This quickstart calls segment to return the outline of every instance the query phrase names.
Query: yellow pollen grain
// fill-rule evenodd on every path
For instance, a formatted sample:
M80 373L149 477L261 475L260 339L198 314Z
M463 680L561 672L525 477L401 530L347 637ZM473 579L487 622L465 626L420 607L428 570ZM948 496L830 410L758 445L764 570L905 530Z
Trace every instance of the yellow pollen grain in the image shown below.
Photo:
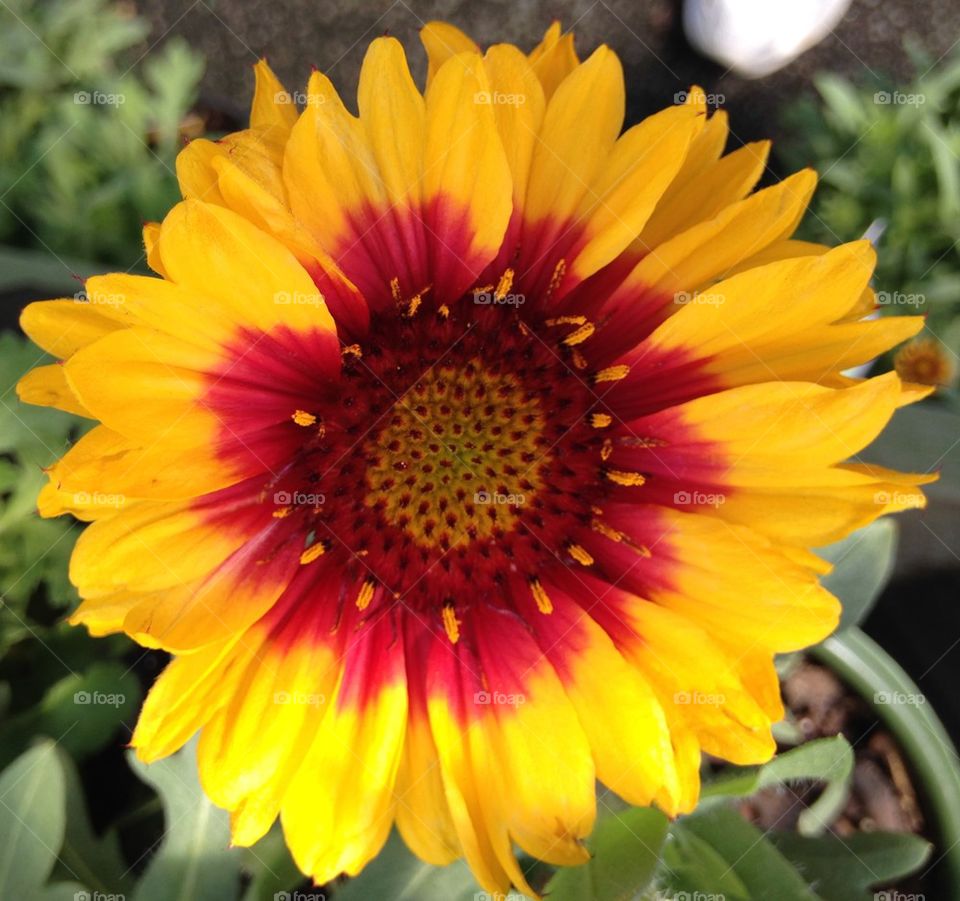
M514 270L508 267L503 273L500 278L496 288L495 295L498 299L503 299L509 292L514 280Z
M309 564L324 554L326 550L324 543L322 542L317 542L305 550L300 556L300 563L304 565Z
M278 509L273 512L272 517L280 519L285 518L291 513L292 509L289 505Z
M413 318L416 314L422 302L422 298L421 294L417 294L409 300L405 314L406 318Z
M549 297L556 289L562 280L566 270L566 261L562 259L557 263L552 276L546 293Z
M575 367L580 370L586 369L588 365L586 358L583 355L578 349L574 348L572 355L572 359Z
M610 426L612 422L612 416L605 413L593 413L590 418L590 423L593 428L600 429Z
M362 350L359 344L353 344L348 346L343 347L341 351L342 356L352 355L358 358L362 358Z
M645 477L641 474L636 472L628 472L616 470L609 470L605 473L607 478L617 484L625 486L642 486L646 481Z
M588 322L580 327L563 339L563 343L569 346L575 346L585 341L593 335L595 331L595 326Z
M596 519L591 522L592 529L610 540L617 542L621 542L625 538L625 534L601 521Z
M452 604L447 604L442 609L442 617L444 628L448 638L452 644L456 644L459 640L460 634L459 628L460 622L456 616L455 610Z
M549 596L538 579L532 579L530 585L532 594L537 604L539 611L544 614L551 614L553 611L553 605Z
M546 320L546 325L552 327L562 325L582 325L588 322L584 315L566 315Z
M356 600L356 605L359 610L363 611L368 607L373 598L375 586L372 580L367 579L363 584Z
M577 544L571 544L568 548L568 552L573 559L584 566L591 566L594 562L594 558L581 546Z
M313 425L317 420L315 415L303 410L297 409L292 415L292 419L298 426L307 427Z
M594 377L594 381L598 383L621 380L629 374L630 367L624 364L620 364L606 368L597 372Z
M402 303L402 297L400 289L399 279L395 277L390 280L391 294L395 303L400 304Z
M450 309L446 304L442 304L438 309L439 315L444 319L448 319L450 315Z
M613 448L613 443L610 438L605 439L601 448L601 458L604 462L607 461L612 454Z

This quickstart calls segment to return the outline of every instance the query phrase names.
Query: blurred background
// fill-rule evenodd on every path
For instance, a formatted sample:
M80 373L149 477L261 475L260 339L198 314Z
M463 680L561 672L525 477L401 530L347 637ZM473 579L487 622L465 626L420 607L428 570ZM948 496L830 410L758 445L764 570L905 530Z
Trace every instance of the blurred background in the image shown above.
M960 320L960 6L953 0L864 0L779 4L761 0L555 0L549 4L522 0L364 0L206 0L138 3L103 0L0 0L0 641L0 769L16 758L39 735L56 739L69 757L66 780L82 778L94 830L81 828L74 867L105 823L121 824L122 848L99 849L117 870L98 884L131 885L130 861L154 860L158 818L176 801L123 760L123 747L145 689L165 662L119 638L95 640L61 623L76 599L65 573L76 526L35 516L35 495L43 480L41 469L78 437L85 425L68 415L19 405L12 386L40 357L18 334L18 311L34 298L82 296L82 279L103 270L147 272L140 236L142 222L160 218L178 198L173 159L186 140L245 127L255 60L265 55L290 90L300 89L315 65L351 95L367 41L382 33L396 35L408 49L415 76L422 79L426 64L416 33L425 22L438 17L458 24L482 45L507 40L530 50L554 17L574 31L581 58L603 41L617 50L627 72L628 124L681 99L692 84L703 86L713 107L729 110L732 146L770 136L775 143L765 184L806 165L818 169L822 183L798 236L832 244L868 235L878 244L878 315L926 315L927 329L897 356L874 361L873 372L895 367L908 379L938 386L933 397L903 412L863 459L917 471L941 471L927 510L900 516L898 546L863 628L905 667L953 734L960 737L960 700L955 689L960 651L960 407L957 388ZM289 866L280 844L268 873L249 861L258 897L270 898L274 869ZM77 696L99 692L116 697L76 718Z

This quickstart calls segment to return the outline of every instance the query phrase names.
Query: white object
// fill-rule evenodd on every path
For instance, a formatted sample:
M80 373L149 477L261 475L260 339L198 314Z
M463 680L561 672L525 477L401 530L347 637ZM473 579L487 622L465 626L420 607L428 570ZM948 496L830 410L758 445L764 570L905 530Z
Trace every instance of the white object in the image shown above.
M779 0L685 0L683 19L685 32L689 42L702 53L747 78L758 78L778 70L827 36L839 22L852 0L801 0L794 2Z

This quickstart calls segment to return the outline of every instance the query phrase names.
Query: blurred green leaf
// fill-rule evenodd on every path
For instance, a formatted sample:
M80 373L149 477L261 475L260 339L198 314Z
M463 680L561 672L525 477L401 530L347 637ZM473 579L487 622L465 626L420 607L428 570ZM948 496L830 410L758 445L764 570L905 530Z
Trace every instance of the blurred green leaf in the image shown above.
M602 815L587 842L591 855L590 861L582 866L562 868L554 876L545 890L552 901L629 901L650 884L658 864L660 852L666 837L669 821L662 813L652 808L631 808Z
M869 614L892 574L895 561L897 542L897 524L892 518L883 518L850 534L847 538L818 550L818 555L834 565L833 571L821 580L822 584L840 600L842 605L840 629L862 623Z
M195 739L183 749L170 757L147 766L137 760L131 751L127 759L138 777L156 790L163 804L165 824L164 836L135 890L132 901L221 901L238 896L241 860L239 849L230 849L229 817L227 812L214 806L202 791L198 778Z
M63 840L65 823L65 790L62 770L53 741L44 741L22 755L0 774L0 859L0 898L11 900L29 897L44 884L52 870Z
M285 892L290 892L306 880L293 861L288 849L279 823L275 823L267 835L250 848L244 850L244 868L250 875L250 882L243 896L243 901L275 901L276 896Z
M817 895L825 901L876 901L878 896L874 889L896 883L915 872L930 858L933 847L921 837L913 834L884 832L861 832L845 838L829 834L814 838L808 838L788 831L770 833L770 839L779 851L796 866L810 884L816 887Z

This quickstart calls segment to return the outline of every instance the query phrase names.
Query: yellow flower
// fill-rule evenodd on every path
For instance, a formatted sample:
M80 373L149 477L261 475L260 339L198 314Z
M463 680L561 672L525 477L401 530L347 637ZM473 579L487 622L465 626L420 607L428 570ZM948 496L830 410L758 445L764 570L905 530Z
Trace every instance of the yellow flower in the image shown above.
M833 541L897 507L876 502L929 479L850 462L901 406L923 395L893 373L858 382L841 374L918 332L921 318L868 319L874 253L866 241L830 248L790 240L816 183L809 170L753 194L769 145L752 143L724 156L726 114L707 115L702 91L625 131L622 65L606 46L582 62L556 24L531 55L503 43L484 52L453 26L432 23L422 31L430 62L425 93L415 85L396 39L375 39L362 66L355 117L322 73L312 74L302 111L261 61L249 128L218 141L193 140L177 160L184 201L143 235L155 278L118 274L88 279L86 304L62 299L28 306L21 322L35 341L65 362L36 369L19 384L22 399L75 411L100 423L51 468L39 509L92 521L76 545L70 573L84 600L71 619L98 635L121 631L175 657L148 697L132 743L146 762L172 753L200 730L199 763L205 791L231 814L235 844L253 844L279 815L296 863L319 882L359 871L380 849L393 823L420 858L441 865L463 856L487 890L530 889L514 857L515 846L557 865L581 863L595 814L595 778L635 805L655 804L673 816L696 805L701 750L741 764L764 762L775 752L769 727L782 713L772 655L819 641L836 626L839 604L817 582L828 567L807 549Z
M902 378L919 384L937 387L951 385L956 378L956 364L950 357L948 349L938 340L931 338L918 338L898 349L894 359L895 370Z

